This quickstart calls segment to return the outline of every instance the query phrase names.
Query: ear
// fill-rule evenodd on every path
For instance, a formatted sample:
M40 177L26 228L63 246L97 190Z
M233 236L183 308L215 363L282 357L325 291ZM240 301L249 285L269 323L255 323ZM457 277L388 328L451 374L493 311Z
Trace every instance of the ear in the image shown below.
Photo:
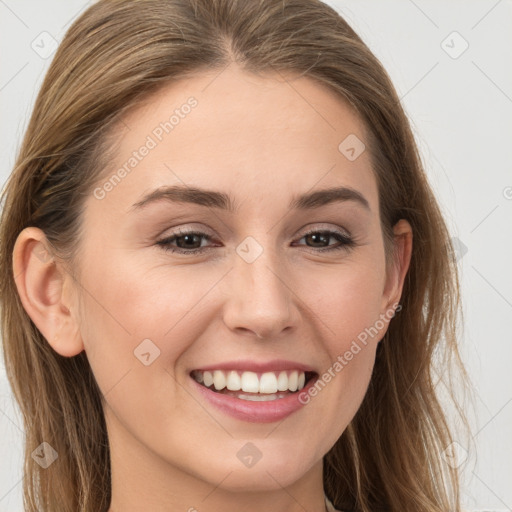
M78 325L71 312L71 298L69 293L72 289L71 276L61 268L49 249L51 247L42 230L34 227L27 227L18 235L13 251L13 269L15 281L20 298L24 308L36 326L54 350L62 356L69 357L79 354L84 348Z
M410 263L412 251L412 243L413 235L411 226L407 220L402 219L397 222L393 228L394 235L392 253L390 256L390 260L387 266L386 280L383 298L383 308L385 312L391 309L395 309L395 305L399 303L401 297L404 282Z

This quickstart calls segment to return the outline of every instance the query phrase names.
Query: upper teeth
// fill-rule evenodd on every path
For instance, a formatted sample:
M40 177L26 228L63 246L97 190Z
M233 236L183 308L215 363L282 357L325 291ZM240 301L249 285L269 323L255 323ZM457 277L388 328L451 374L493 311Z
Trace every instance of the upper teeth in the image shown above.
M209 371L195 371L191 374L197 382L203 383L207 388L213 384L216 390L219 391L225 388L232 391L237 391L241 390L245 392L271 394L280 391L289 391L294 392L303 388L305 384L305 373L302 371L294 370L288 373L287 371L275 372L268 372L260 374L250 371L239 372L234 370L230 371L214 370L213 372Z

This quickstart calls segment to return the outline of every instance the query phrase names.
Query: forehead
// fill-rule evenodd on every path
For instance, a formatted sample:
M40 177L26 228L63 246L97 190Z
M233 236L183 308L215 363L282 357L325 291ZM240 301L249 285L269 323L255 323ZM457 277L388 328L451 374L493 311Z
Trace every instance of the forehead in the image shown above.
M338 94L313 79L284 72L267 73L259 75L246 72L234 65L222 70L202 72L166 85L132 109L119 126L120 133L115 158L108 173L104 175L103 183L123 167L122 178L109 188L108 203L125 212L148 190L164 185L183 184L227 191L245 202L262 199L261 195L278 197L291 196L315 188L341 185L363 190L370 203L376 201L377 192L368 151L364 151L365 127L358 115ZM346 153L347 146L353 146L360 155L354 159L352 153Z

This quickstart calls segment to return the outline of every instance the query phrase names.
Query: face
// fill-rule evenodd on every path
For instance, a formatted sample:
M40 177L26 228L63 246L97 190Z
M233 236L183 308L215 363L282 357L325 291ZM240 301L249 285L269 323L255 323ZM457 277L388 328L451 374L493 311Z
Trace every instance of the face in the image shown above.
M362 121L339 97L311 79L282 74L252 75L232 66L219 73L202 73L169 85L129 114L119 128L119 146L111 168L85 203L80 259L80 306L70 305L86 353L101 391L113 454L119 466L176 471L214 486L226 476L223 486L228 489L275 489L290 484L321 468L321 461L354 416L367 390L378 345L401 291L401 277L387 271L377 191ZM167 194L150 194L168 187ZM337 189L337 193L318 193L327 189Z

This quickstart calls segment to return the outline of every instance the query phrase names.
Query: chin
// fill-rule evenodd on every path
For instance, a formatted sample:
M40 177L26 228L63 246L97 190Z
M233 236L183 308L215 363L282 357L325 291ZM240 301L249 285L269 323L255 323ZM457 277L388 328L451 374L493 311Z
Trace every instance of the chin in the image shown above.
M214 480L213 484L217 486L224 476L225 480L222 483L222 488L229 491L238 492L261 492L279 490L293 484L307 473L310 469L313 463L308 466L304 464L304 460L297 456L298 460L291 459L289 451L286 453L280 454L274 453L268 457L262 455L260 460L253 462L253 466L246 466L236 458L235 464L218 464L217 469L207 474L207 480ZM215 464L206 464L207 467L215 468ZM212 479L212 474L217 475L218 478ZM222 463L226 461L226 457L224 455Z

